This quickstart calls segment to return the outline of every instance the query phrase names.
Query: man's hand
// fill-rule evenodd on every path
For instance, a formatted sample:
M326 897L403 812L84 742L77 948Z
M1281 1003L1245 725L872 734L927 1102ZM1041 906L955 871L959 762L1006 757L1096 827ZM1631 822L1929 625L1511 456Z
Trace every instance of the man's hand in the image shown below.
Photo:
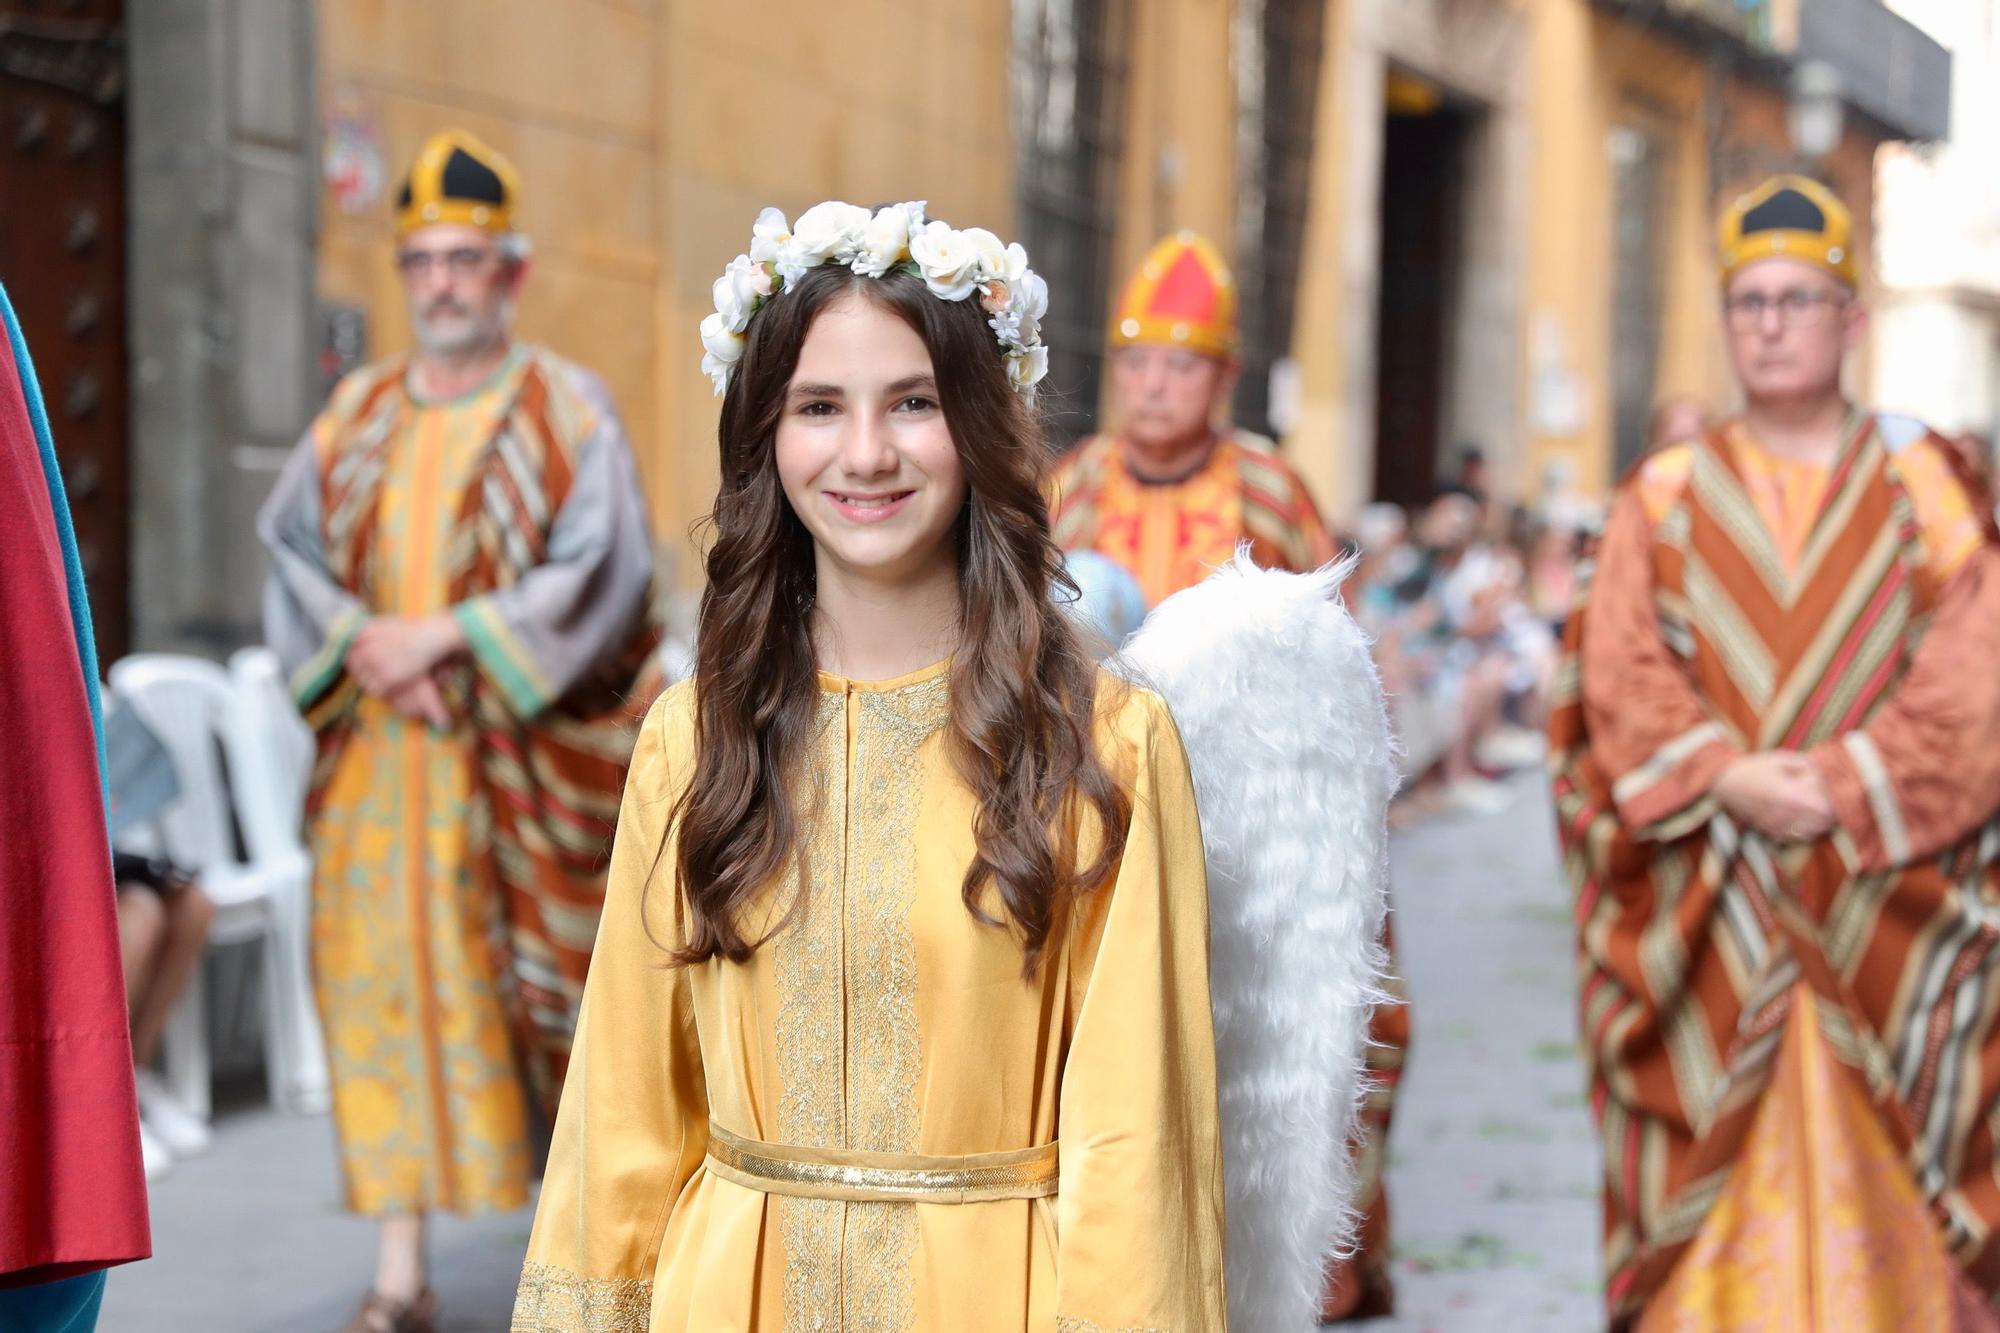
M451 716L439 686L430 675L419 677L390 695L388 700L399 712L413 720L426 723L440 731L449 730L451 723Z
M463 635L454 616L445 613L419 618L377 616L360 628L347 652L345 667L369 694L392 699L409 686L428 677L429 672L465 647Z
M1775 751L1746 755L1732 762L1717 779L1712 792L1722 807L1741 823L1781 842L1809 843L1830 834L1838 819L1829 791L1811 761L1797 752Z

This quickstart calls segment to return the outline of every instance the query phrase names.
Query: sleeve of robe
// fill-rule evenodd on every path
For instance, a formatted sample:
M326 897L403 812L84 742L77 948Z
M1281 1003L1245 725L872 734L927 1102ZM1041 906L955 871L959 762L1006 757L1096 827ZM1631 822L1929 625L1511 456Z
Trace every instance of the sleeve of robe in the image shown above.
M1902 681L1864 727L1818 746L1810 753L1833 798L1841 826L1853 843L1863 870L1885 870L1937 855L1992 819L2000 807L2000 549L1987 542L1974 551L1949 582Z
M273 566L264 591L263 616L266 642L278 655L301 703L312 702L338 677L349 645L370 611L362 601L333 578L324 548L321 506L321 446L318 426L307 432L294 449L257 518L257 531Z
M549 530L545 558L513 585L461 602L454 610L479 669L499 688L517 717L532 720L626 644L647 612L652 588L652 548L643 494L622 425L607 396L591 379L578 386L595 409L595 420L577 450L571 487Z
M1608 520L1583 617L1580 662L1582 699L1591 752L1610 783L1620 818L1641 840L1679 837L1714 815L1716 805L1709 791L1722 771L1742 750L1697 695L1684 667L1665 642L1657 614L1651 566L1652 524L1636 486L1623 489Z
M657 700L640 733L626 786L600 926L511 1328L514 1333L589 1333L599 1329L645 1330L649 1325L653 1278L671 1209L707 1153L707 1095L686 971L665 966L666 952L681 937L669 850L662 854L668 812L675 797L671 774L692 762L692 723L685 684Z
M1119 722L1136 760L1128 790L1134 813L1115 880L1082 910L1074 964L1083 992L1065 1064L1059 1105L1060 1175L1056 1308L1058 1333L1108 1333L1135 1328L1170 1333L1215 1333L1226 1328L1222 1173L1214 1042L1208 979L1209 934L1206 873L1192 782L1179 734L1157 695L1137 694Z

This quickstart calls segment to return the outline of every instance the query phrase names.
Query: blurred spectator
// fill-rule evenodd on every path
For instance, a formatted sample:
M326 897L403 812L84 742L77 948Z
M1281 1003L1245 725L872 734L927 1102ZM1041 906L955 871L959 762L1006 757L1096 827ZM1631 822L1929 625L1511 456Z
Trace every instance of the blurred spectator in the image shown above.
M1512 799L1491 778L1540 759L1541 742L1530 728L1539 721L1554 642L1548 628L1524 602L1525 566L1516 551L1494 548L1479 534L1479 502L1464 487L1447 486L1419 518L1416 543L1408 542L1405 517L1392 506L1369 506L1355 525L1361 562L1350 582L1350 605L1376 641L1376 652L1411 785L1399 818L1412 818L1437 805L1467 813L1500 809Z
M1524 554L1526 571L1524 592L1528 609L1559 638L1580 589L1579 567L1583 538L1579 531L1546 520L1535 526Z
M117 917L135 1068L142 1154L149 1182L169 1172L175 1159L203 1154L211 1145L211 1133L201 1118L179 1102L153 1068L168 1019L201 964L216 907L190 875L165 858L113 850L113 871L117 889ZM114 842L151 821L179 791L169 752L135 712L114 694L107 694L105 714L109 826Z
M202 960L215 906L190 875L164 860L115 851L113 859L119 934L130 1017L143 1158L149 1182L166 1175L175 1159L199 1155L212 1146L209 1127L175 1098L151 1066L158 1053L167 1021Z
M1709 430L1712 420L1708 409L1697 400L1686 397L1664 399L1656 408L1650 421L1647 442L1648 453L1652 453L1669 446L1699 438Z

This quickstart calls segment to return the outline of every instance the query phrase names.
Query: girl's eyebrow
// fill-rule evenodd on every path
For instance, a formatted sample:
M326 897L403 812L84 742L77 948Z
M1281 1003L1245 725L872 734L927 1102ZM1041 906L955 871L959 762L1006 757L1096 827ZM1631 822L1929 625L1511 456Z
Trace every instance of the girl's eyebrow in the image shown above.
M927 389L935 393L936 387L934 376L930 374L919 374L902 378L888 386L888 394L892 396L906 393L921 389Z
M791 386L790 396L794 398L821 397L839 398L845 396L841 386L828 384L801 383Z

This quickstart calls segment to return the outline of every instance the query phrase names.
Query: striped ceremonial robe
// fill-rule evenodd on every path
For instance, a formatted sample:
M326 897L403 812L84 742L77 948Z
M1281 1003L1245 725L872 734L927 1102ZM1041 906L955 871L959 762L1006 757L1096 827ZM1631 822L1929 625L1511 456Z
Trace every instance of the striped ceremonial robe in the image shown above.
M1933 575L1897 449L1944 449L1936 438L1894 440L1876 419L1858 417L1833 465L1817 521L1787 568L1722 431L1697 444L1679 498L1653 523L1628 482L1612 525L1647 548L1622 567L1645 572L1613 590L1610 532L1599 584L1569 627L1552 722L1554 788L1567 871L1576 890L1583 1034L1605 1154L1607 1296L1614 1327L1634 1318L1666 1281L1726 1186L1758 1112L1801 983L1810 989L1827 1046L1864 1092L1959 1269L1988 1297L2000 1286L2000 949L2000 823L1994 819L1997 661L1951 661L1963 643L1992 651L1996 575L1990 518L1972 560L1950 584ZM1812 845L1781 845L1731 820L1708 789L1736 755L1777 749L1803 752L1827 775L1842 825Z

